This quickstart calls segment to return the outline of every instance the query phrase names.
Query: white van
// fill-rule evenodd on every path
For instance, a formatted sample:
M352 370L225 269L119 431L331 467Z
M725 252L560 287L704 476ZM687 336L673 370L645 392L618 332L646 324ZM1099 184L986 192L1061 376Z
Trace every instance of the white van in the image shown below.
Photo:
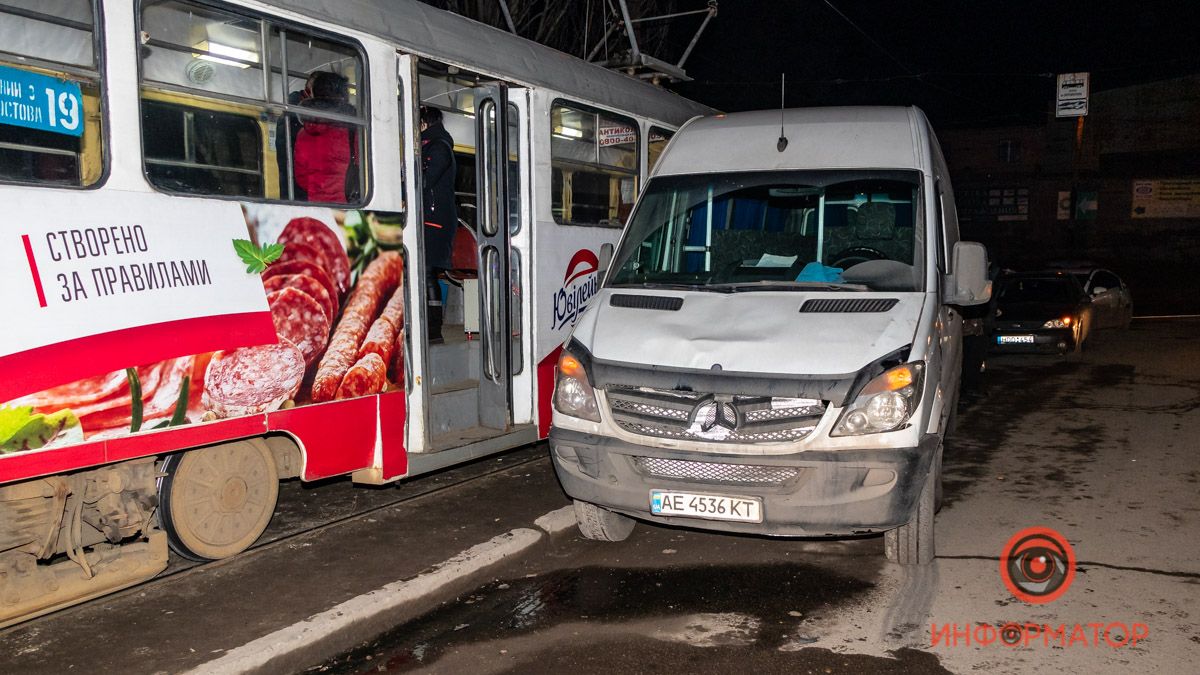
M623 540L638 519L689 527L771 535L840 536L884 531L887 558L905 564L927 564L934 556L933 516L939 500L943 438L956 406L961 370L961 307L986 302L991 292L984 246L959 240L953 195L942 154L925 115L916 108L851 107L746 112L694 119L680 129L658 162L623 235L601 288L573 332L559 359L550 440L555 467L586 538Z

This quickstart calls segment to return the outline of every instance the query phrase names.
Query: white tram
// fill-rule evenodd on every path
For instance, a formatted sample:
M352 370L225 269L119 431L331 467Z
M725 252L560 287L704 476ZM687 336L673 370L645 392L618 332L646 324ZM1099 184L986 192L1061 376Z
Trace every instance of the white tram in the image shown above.
M0 204L4 204L0 272L7 323L0 345L0 627L151 578L166 567L168 546L192 559L227 558L252 544L270 521L280 478L314 480L348 473L361 483L382 484L536 441L548 435L554 366L563 341L590 297L643 179L676 127L709 109L639 81L412 0L0 0ZM444 284L446 342L426 341L419 107L438 108L454 141L460 226L454 266ZM297 132L321 123L348 131L346 190L314 199L298 186ZM387 333L385 380L316 397L312 382L324 376L335 344L346 350L355 368L384 361L363 352L366 326ZM344 81L344 105L333 110L306 106L298 95L315 72L334 72ZM283 297L318 307L327 322L296 339ZM287 263L262 266L277 239ZM305 364L283 374L293 353ZM356 273L337 280L340 265Z

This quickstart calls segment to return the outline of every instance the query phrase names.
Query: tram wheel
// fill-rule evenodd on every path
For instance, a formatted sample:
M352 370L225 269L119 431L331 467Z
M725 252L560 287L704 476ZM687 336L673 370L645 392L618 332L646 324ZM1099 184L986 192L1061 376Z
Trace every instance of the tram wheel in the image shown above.
M265 442L256 439L229 443L170 455L164 460L159 488L159 519L173 551L190 560L205 561L226 558L245 550L259 538L271 520L278 497L278 474L273 456Z

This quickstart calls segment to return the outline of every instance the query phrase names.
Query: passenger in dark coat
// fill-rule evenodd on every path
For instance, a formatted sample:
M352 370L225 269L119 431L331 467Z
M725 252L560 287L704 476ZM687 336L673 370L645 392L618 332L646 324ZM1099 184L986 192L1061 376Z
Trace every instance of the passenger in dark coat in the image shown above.
M443 309L438 275L450 267L453 243L458 224L455 196L456 165L453 150L453 139L443 126L441 110L430 107L422 107L420 113L423 191L422 195L426 278L428 330L430 342L440 342Z

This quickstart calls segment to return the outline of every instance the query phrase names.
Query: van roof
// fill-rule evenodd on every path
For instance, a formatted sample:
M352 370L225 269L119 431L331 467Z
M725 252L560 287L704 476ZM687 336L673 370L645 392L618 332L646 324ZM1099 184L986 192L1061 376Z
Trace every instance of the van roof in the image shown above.
M723 114L694 119L679 131L654 169L653 176L712 172L803 169L858 169L865 168L930 170L928 146L932 133L924 113L915 107L864 107L785 108L782 119L788 144L782 153L777 150L782 111L777 109Z

